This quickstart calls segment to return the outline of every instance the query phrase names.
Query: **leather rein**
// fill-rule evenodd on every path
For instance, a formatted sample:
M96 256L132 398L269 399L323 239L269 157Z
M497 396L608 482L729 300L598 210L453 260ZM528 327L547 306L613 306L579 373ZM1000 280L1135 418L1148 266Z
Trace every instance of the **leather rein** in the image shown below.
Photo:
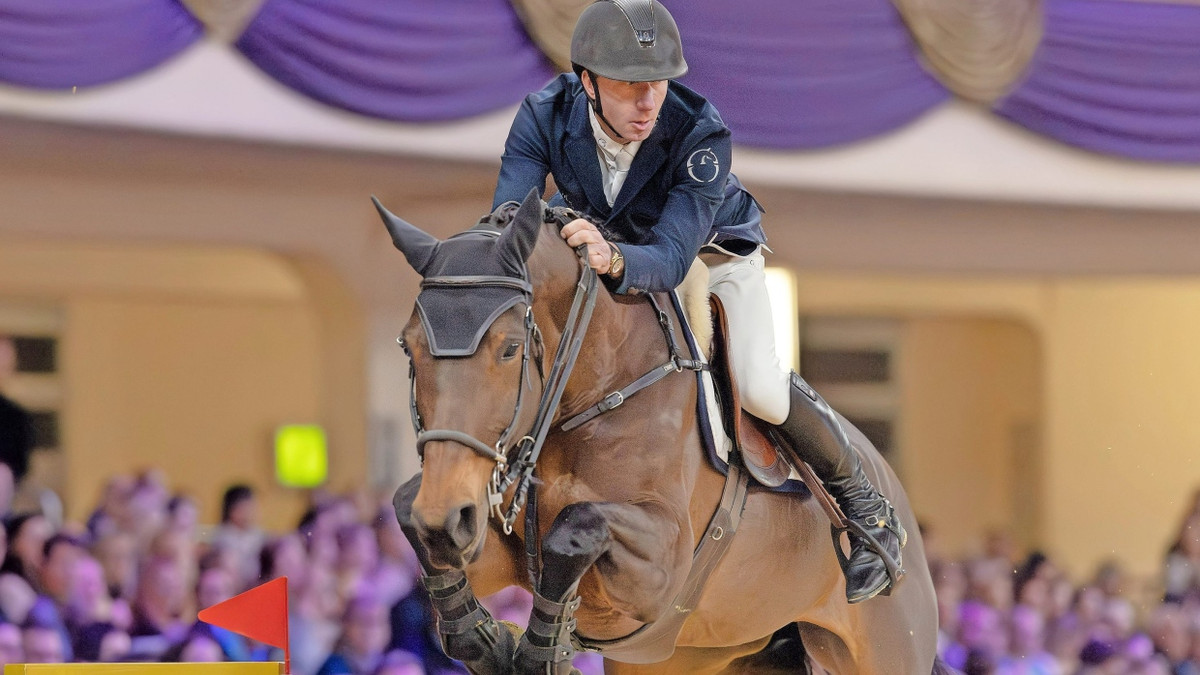
M421 281L421 288L439 287L471 288L502 287L518 289L523 295L526 307L524 347L517 400L511 420L494 445L489 445L465 432L449 429L425 429L417 408L415 371L408 348L401 337L397 340L410 356L410 411L416 435L416 448L423 462L425 445L432 441L456 442L495 462L487 490L490 511L507 535L512 533L514 524L528 497L534 470L582 345L600 290L598 274L586 264L586 245L576 249L581 271L568 317L548 375L543 372L544 353L541 333L533 316L533 287L529 280L502 276L429 277ZM661 308L653 294L648 294L670 349L670 359L622 389L606 395L599 403L567 420L559 429L568 431L620 405L631 396L673 372L706 369L708 364L688 358L678 341L669 314ZM510 447L510 442L524 405L531 355L537 352L536 364L543 386L534 421L529 431ZM547 212L548 221L566 225L576 214ZM516 490L507 510L502 507L504 493L516 483ZM532 503L527 519L534 516ZM526 522L527 535L532 524Z

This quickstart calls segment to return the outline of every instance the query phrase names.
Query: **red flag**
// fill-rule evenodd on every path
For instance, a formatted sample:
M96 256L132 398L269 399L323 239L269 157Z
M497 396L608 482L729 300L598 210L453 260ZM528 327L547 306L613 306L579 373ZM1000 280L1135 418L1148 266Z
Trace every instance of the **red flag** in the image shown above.
M211 624L251 638L265 644L281 648L288 654L287 577L280 577L198 612L198 619Z

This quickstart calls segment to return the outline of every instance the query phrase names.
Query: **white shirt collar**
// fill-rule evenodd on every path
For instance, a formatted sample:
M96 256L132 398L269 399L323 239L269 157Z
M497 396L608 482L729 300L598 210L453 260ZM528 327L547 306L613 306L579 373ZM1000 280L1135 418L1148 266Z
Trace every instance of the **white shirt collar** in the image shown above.
M624 183L633 159L641 145L641 141L635 141L623 144L613 140L604 132L593 110L589 105L588 114L597 148L597 155L602 176L605 195L609 206L613 205Z
M602 151L611 159L614 159L623 148L630 158L635 157L643 141L633 141L623 144L610 138L605 132L596 116L593 108L589 105L588 110L589 120L597 146Z

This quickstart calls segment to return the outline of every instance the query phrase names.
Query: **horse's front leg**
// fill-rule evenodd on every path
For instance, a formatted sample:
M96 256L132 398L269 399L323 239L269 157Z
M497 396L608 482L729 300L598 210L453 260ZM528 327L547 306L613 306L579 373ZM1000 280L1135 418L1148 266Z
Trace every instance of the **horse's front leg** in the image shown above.
M494 619L480 604L463 569L439 569L432 564L418 537L412 518L412 504L420 488L421 474L419 473L398 489L393 500L397 519L406 537L416 553L423 572L421 580L430 596L443 649L447 655L464 663L472 673L479 675L504 674L512 672L512 661L516 646L512 632Z
M652 620L665 603L671 580L680 563L675 552L680 530L677 523L658 510L615 503L579 502L568 505L560 511L542 543L542 568L529 625L518 646L514 670L519 673L565 675L572 674L571 661L575 653L571 639L575 624L574 614L581 603L577 591L581 577L603 556L614 564L603 564L602 577L609 579L615 575L637 577L625 579L638 599L626 605L634 613Z

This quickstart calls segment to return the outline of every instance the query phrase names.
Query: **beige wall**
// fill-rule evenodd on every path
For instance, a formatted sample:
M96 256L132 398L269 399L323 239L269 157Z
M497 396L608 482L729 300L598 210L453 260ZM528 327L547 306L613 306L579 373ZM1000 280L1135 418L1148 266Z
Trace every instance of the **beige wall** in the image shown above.
M113 473L151 467L162 468L171 485L198 498L209 523L218 519L221 491L235 480L259 487L262 517L272 528L295 523L301 507L298 493L273 487L272 431L277 424L314 422L319 418L315 317L303 304L187 302L149 299L86 299L68 302L68 330L63 345L63 369L68 393L64 433L68 512L74 519L85 519L104 483Z
M1035 430L1040 411L1040 365L1034 333L1018 322L968 317L914 317L904 321L897 358L897 378L901 389L898 442L901 473L919 518L933 528L940 544L951 551L966 552L976 546L981 533L995 527L1012 528L1021 544L1038 544L1039 533L1035 518L1037 510L1022 507L1037 501L1039 449Z
M1142 571L1156 570L1166 546L1175 538L1182 514L1200 483L1200 413L1200 354L1196 346L1200 331L1200 279L1081 281L1061 284L1052 297L1045 334L1047 361L1047 453L1046 535L1055 550L1079 564L1113 555Z
M60 370L63 395L61 483L68 517L82 521L94 505L104 482L114 474L152 467L163 469L171 486L198 499L205 520L218 519L221 492L232 482L247 482L260 490L263 523L273 529L293 525L304 507L306 494L276 485L273 469L273 430L282 423L317 423L326 426L331 443L331 484L342 487L362 484L365 473L361 360L362 319L350 304L339 303L338 285L313 264L297 265L275 255L250 250L201 247L79 245L6 240L0 248L0 296L39 300L61 308ZM357 389L353 398L338 393ZM319 288L305 280L321 280Z

